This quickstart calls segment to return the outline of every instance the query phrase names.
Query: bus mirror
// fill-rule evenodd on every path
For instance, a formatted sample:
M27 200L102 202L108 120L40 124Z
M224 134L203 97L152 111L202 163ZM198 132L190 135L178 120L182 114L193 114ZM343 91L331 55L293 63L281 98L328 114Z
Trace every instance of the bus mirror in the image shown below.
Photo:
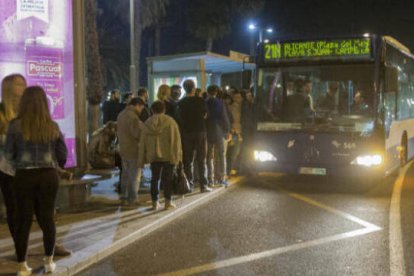
M385 72L385 92L397 92L398 90L398 84L399 72L397 68L393 67L386 67Z

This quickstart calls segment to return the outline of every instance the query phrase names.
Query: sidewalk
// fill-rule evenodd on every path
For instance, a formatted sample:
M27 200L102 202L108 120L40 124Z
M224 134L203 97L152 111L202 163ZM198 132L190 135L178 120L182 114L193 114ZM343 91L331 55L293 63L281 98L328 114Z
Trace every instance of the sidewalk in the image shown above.
M62 186L68 185L72 188L79 190L85 189L88 195L87 200L76 208L60 209L56 217L57 241L74 253L69 257L61 258L55 257L58 268L55 275L72 275L106 257L148 233L162 226L225 191L225 188L215 188L213 192L200 194L198 188L191 194L176 200L177 209L166 211L162 209L158 211L150 211L151 201L148 186L141 187L139 194L140 206L135 208L119 206L118 198L113 186L118 180L117 174L111 174L110 178L100 177L93 181L89 180L83 183L63 183ZM0 275L15 275L16 267L13 243L8 231L6 224L3 220L0 224ZM34 270L33 275L43 275L42 262L43 254L42 235L37 223L33 223L30 238L28 263ZM236 183L241 179L235 179L229 189Z

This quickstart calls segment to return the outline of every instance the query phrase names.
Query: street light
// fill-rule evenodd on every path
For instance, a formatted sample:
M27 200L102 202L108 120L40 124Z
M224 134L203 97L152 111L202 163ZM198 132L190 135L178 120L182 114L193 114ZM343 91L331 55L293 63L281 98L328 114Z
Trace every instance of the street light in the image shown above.
M249 30L252 31L258 29L259 31L259 41L260 43L263 42L263 35L265 31L268 33L273 33L273 29L269 27L266 28L260 27L252 23L251 22L248 26Z
M135 19L134 11L135 7L134 4L134 0L130 0L130 92L134 95L135 95L137 88L137 79L135 62L136 58L136 52L135 48L136 48L135 42L134 17Z

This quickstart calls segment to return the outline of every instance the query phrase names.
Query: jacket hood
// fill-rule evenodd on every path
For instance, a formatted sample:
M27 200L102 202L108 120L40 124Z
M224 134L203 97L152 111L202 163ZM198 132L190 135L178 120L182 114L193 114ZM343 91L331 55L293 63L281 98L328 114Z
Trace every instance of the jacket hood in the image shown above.
M157 135L161 134L163 130L171 125L171 121L172 119L168 116L164 114L155 114L149 118L145 123L148 133L155 135Z

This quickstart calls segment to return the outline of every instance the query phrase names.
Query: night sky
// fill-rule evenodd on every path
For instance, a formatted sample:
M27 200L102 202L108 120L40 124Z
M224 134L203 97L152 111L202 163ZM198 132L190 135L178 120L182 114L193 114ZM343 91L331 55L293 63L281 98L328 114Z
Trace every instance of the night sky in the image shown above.
M233 22L231 34L214 43L213 51L224 54L228 54L229 49L249 53L250 34L247 28L248 21L252 21L263 26L271 26L276 30L271 38L284 37L294 38L307 37L318 37L362 34L367 32L371 33L391 35L414 51L414 0L408 0L276 0L268 0L262 12L255 18L238 18ZM185 12L192 0L173 0L170 9L170 13L175 15L176 24L163 30L162 49L162 54L173 54L177 52L184 52L190 50L203 50L204 42L192 39L188 33L185 22Z
M272 27L275 31L269 39L288 38L321 38L333 36L340 36L361 35L365 33L385 34L392 36L407 46L414 52L414 0L266 0L264 9L254 18L248 18L238 17L233 20L230 33L221 39L214 41L213 52L228 55L230 50L246 53L250 53L251 36L255 34L254 41L258 42L258 33L251 34L247 27L250 21L264 27ZM160 49L161 55L170 55L182 53L205 51L205 41L193 37L188 28L188 16L198 16L190 13L192 0L170 0L164 26L161 31L161 42ZM147 77L146 57L154 56L154 28L147 28L143 33L142 41L140 73L140 85L146 85ZM129 70L129 27L125 26L123 46L117 44L116 47L119 53L126 52L122 56L126 58L126 63L122 65L125 71ZM114 0L98 0L98 3L106 3L105 15L112 13L111 6ZM128 11L125 11L125 16L128 16ZM128 82L125 87L129 87Z

